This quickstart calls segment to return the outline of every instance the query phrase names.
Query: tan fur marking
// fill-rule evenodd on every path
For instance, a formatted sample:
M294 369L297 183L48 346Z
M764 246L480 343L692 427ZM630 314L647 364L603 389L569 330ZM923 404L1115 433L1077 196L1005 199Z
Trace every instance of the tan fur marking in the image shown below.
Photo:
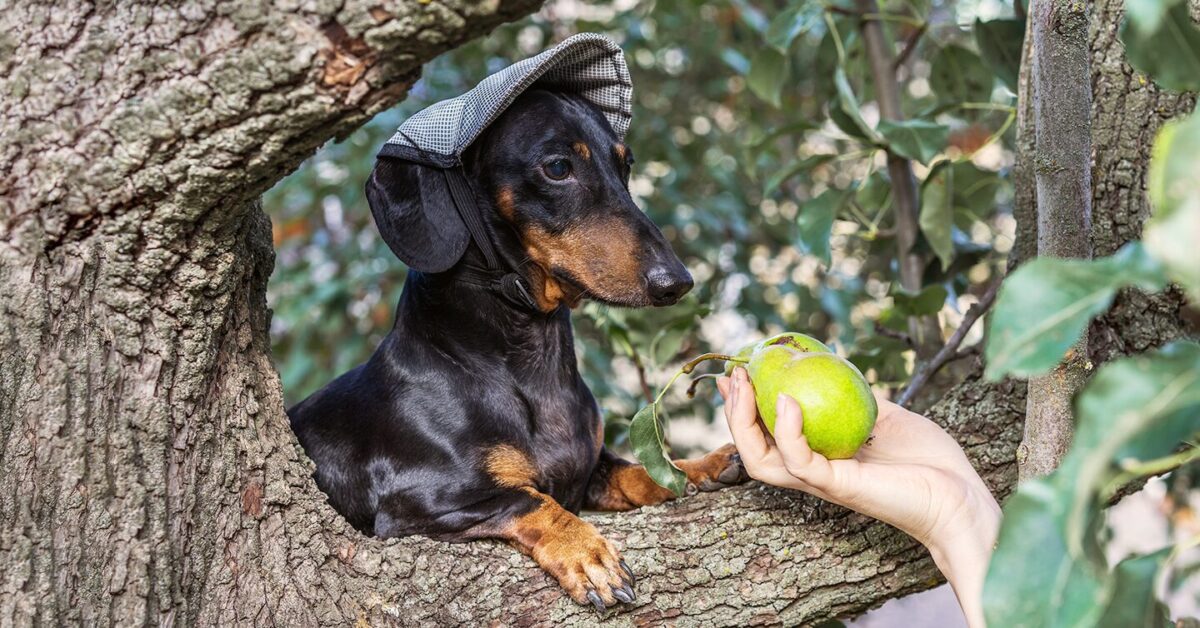
M560 234L555 235L534 227L525 232L524 239L530 258L540 269L543 281L535 289L540 306L546 311L553 310L560 302L574 308L582 295L552 278L551 269L557 268L565 270L578 280L587 291L612 300L620 300L642 290L642 283L637 256L639 242L633 230L622 220L600 219L570 228Z
M628 465L614 468L608 478L608 483L602 495L586 507L603 511L624 511L643 506L654 505L674 499L675 495L669 490L660 486L651 479L642 465ZM726 445L699 458L673 461L686 474L690 483L699 486L708 481L716 481L722 472L731 465L731 458L737 450L731 445Z
M516 216L516 211L513 193L511 188L507 187L501 187L496 196L496 203L501 216L510 222L514 221Z
M621 162L624 162L626 159L628 150L626 145L618 143L614 145L613 150L616 155Z
M487 453L485 466L489 474L498 485L507 488L529 487L535 483L537 472L527 455L510 445L505 444L492 447Z
M591 153L589 147L585 143L581 141L576 141L572 146L575 152L579 154L585 161L591 159Z

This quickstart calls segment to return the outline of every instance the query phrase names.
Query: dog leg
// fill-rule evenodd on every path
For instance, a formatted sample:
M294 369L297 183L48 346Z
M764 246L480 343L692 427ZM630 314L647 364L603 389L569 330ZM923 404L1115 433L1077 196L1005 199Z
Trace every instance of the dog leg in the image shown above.
M624 511L643 506L658 504L676 498L673 492L653 482L643 466L626 461L604 449L601 453L600 461L589 482L586 508L591 510L614 511ZM745 482L749 479L733 445L729 444L699 458L675 461L676 465L688 475L688 494L700 491L712 491Z
M634 576L612 543L599 534L595 527L566 510L552 498L527 487L520 489L536 503L531 511L515 517L501 532L501 536L536 561L543 570L552 575L573 599L582 604L592 604L601 612L618 601L631 602L635 597L633 590Z

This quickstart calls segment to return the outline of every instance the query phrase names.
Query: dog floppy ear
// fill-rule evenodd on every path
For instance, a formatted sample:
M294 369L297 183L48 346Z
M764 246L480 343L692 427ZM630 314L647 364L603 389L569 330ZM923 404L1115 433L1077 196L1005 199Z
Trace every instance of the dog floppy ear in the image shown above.
M376 224L385 241L400 260L412 269L421 272L434 273L448 270L462 257L469 240L469 234L454 205L445 175L441 170L397 158L379 157L366 186L366 195Z

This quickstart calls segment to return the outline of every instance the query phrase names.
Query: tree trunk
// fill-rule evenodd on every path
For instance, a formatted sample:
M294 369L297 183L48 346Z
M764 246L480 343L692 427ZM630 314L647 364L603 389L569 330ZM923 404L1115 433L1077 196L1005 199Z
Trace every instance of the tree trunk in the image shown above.
M394 3L348 0L289 9L199 2L175 9L119 3L102 6L65 2L59 7L24 6L0 12L0 199L0 309L0 624L310 625L456 623L543 625L594 621L593 611L570 602L529 560L499 543L445 544L418 538L383 541L358 535L324 502L284 417L280 384L270 358L265 288L273 258L269 223L256 198L330 137L342 136L403 96L424 60L497 24L534 9L533 1ZM622 624L798 624L858 612L937 581L932 562L916 542L888 527L796 493L750 486L638 512L591 517L641 575L638 602L612 614ZM959 438L992 486L1003 494L1013 484L1024 394L1019 383L986 384L972 376L930 412ZM1145 130L1130 138L1132 107L1112 103L1130 93L1161 117L1187 105L1135 82L1126 67L1126 82L1107 88L1098 74L1096 125L1122 138L1111 147L1122 168L1098 168L1097 192L1123 190L1122 202L1097 202L1097 231L1144 218ZM1110 353L1159 343L1179 330L1168 304L1143 316L1120 305L1096 337ZM1101 29L1094 54L1119 61L1120 46ZM1097 14L1119 11L1119 0L1105 0ZM1114 242L1137 231L1115 229Z

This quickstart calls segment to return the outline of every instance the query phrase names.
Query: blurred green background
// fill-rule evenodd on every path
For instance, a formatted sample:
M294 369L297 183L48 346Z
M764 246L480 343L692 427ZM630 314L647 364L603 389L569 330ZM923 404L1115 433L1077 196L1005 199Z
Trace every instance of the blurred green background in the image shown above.
M1002 265L1013 239L1010 181L1015 62L1019 57L1021 24L1008 1L883 2L887 35L911 49L899 65L903 110L922 124L911 134L917 179L923 187L922 236L917 248L926 256L925 291L910 295L898 290L890 185L879 140L861 129L878 123L874 92L856 24L837 3L630 1L584 3L556 0L536 14L436 59L402 105L381 114L341 143L329 144L267 194L264 202L273 222L278 256L269 291L275 352L289 405L366 359L390 328L406 271L376 233L362 189L378 148L406 116L438 100L461 94L487 75L579 31L604 32L623 45L634 81L635 113L628 140L638 157L630 192L664 232L697 280L687 301L667 309L628 310L585 305L574 314L582 372L607 414L610 443L621 444L630 418L685 357L709 350L730 351L752 339L787 329L805 331L826 341L857 363L877 386L896 386L910 377L914 355L902 336L907 315L933 314L948 331ZM678 390L669 397L674 425L712 420L711 386L691 402ZM836 220L830 225L819 216L831 209ZM707 445L680 438L683 448ZM836 77L848 79L839 93Z

